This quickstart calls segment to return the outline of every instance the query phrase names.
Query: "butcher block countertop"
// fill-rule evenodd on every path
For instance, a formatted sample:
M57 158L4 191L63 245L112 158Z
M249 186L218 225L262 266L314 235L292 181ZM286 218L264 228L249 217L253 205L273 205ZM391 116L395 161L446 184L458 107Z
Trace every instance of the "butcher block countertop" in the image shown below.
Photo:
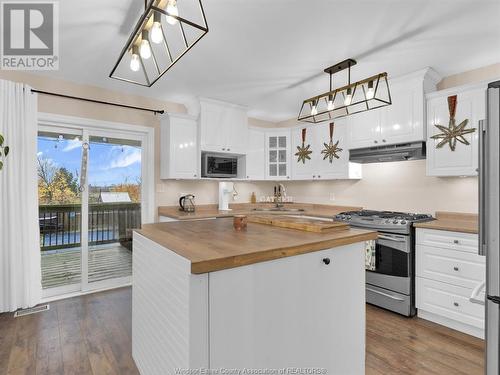
M441 230L457 232L477 234L479 230L478 221L478 215L469 213L445 212L436 212L436 220L427 222L417 223L413 225L417 228L421 228Z
M248 223L247 229L240 231L233 230L233 218L222 218L214 220L183 221L149 224L144 225L137 232L164 247L191 261L191 273L199 274L237 267L280 258L332 248L375 239L377 238L377 232L351 228L327 233L317 233L277 227L264 224Z
M342 212L348 211L361 210L363 207L349 206L340 206L313 204L291 203L285 203L283 208L302 209L305 211L297 211L285 212L279 211L273 212L263 211L256 211L255 208L271 208L275 206L273 203L240 203L230 205L231 211L218 211L218 205L213 204L209 205L197 205L195 212L188 213L180 211L178 206L160 206L158 209L158 215L173 218L179 220L192 220L217 217L230 217L239 214L243 214L247 215L254 214L274 214L305 215L331 219L336 215Z

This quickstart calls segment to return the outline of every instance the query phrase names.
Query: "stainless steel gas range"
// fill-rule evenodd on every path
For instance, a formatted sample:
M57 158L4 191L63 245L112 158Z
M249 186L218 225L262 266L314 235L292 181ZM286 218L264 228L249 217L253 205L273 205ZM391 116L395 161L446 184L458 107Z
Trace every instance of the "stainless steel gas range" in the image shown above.
M349 223L353 227L365 228L379 231L375 249L375 261L372 269L366 271L366 299L368 303L376 305L406 316L412 316L416 315L415 298L415 239L413 223L432 220L432 215L384 211L361 210L357 211L344 212L335 216L335 220Z

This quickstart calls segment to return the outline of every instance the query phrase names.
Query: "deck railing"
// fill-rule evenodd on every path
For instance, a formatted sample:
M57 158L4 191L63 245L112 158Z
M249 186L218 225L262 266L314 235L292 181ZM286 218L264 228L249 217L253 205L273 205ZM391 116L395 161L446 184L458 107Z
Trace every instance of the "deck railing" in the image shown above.
M130 242L132 235L132 229L141 228L141 212L140 203L95 203L89 205L88 221L89 231L88 229L89 245L94 245L117 242L125 243ZM81 205L77 204L58 204L54 205L39 205L40 245L42 251L81 246Z

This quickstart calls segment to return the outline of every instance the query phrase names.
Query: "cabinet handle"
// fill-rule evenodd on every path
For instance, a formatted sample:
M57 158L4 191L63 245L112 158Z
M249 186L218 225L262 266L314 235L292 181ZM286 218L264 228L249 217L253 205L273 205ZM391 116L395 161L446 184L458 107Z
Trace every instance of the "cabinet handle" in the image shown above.
M381 141L385 143L387 141L384 139Z
M223 148L221 149L224 151L227 149Z
M228 149L227 147L227 151L230 151L229 147Z
M453 268L454 271L459 271L459 267L455 266Z
M313 174L313 179L316 178L315 174L314 176Z
M197 177L197 174L194 174L194 177Z
M373 142L376 144L379 142L376 140Z
M455 307L458 307L459 305L459 303L457 302L455 302L453 303Z
M322 260L325 265L329 265L331 261L330 262L330 258L323 258Z
M287 179L290 179L289 175L288 177L287 175Z
M459 244L459 240L456 239L452 242L455 244Z
M321 178L320 174L319 176L318 174L318 178Z

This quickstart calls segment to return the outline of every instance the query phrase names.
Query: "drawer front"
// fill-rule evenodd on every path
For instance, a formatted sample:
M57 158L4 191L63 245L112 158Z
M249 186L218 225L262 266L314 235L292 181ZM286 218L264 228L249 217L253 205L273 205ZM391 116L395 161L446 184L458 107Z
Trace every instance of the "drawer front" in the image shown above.
M478 284L485 279L485 257L465 252L421 245L417 245L416 254L416 276L433 280L440 281L467 288L472 289Z
M470 303L469 298L472 290L440 282L418 277L416 279L417 288L416 291L416 300L417 308L423 310L479 328L484 329L484 306L478 304Z
M419 245L423 245L448 249L478 254L478 235L476 234L465 233L435 230L417 228L416 235L416 243Z

